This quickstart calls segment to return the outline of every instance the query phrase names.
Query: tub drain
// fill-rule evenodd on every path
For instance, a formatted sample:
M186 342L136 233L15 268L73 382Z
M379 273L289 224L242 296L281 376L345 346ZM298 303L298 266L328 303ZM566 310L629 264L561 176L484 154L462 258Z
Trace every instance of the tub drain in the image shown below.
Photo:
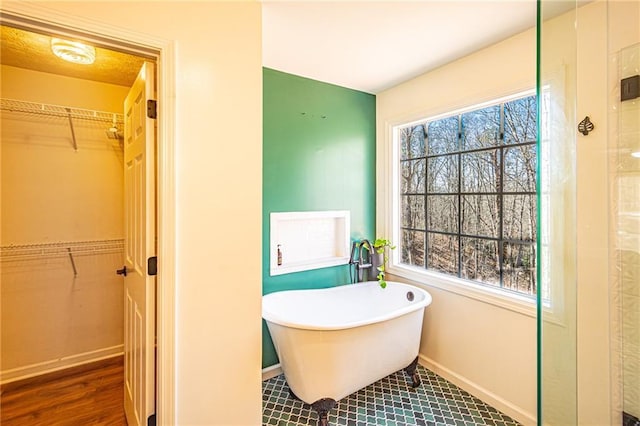
M414 293L412 291L408 291L406 295L406 296L409 301L413 301L414 299Z

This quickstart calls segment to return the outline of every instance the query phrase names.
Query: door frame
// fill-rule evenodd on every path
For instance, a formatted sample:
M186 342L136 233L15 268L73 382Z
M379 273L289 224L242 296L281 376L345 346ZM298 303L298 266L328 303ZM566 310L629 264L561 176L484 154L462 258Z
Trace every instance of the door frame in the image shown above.
M0 22L29 30L79 38L110 48L141 56L153 57L157 64L156 80L157 88L158 111L156 148L157 152L157 254L159 258L157 279L156 308L157 321L156 325L157 347L156 374L156 406L157 424L175 424L175 246L175 168L174 164L175 138L175 99L168 94L175 92L175 41L123 29L106 23L60 13L37 4L26 2L3 2L0 11Z

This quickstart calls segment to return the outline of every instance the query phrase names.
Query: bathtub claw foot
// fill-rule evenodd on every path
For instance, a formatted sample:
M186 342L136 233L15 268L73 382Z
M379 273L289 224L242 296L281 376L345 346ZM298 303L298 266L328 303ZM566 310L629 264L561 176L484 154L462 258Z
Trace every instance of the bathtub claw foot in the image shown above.
M418 357L416 357L412 363L404 369L406 373L410 376L412 380L412 385L411 383L412 388L415 388L421 385L421 380L419 374L417 373Z
M420 377L416 371L412 376L412 388L416 388L420 386L421 385L421 381Z
M311 404L314 409L318 412L318 426L328 426L328 412L335 407L337 403L334 399L328 398L323 398Z
M328 421L327 414L325 413L319 417L318 426L329 426Z

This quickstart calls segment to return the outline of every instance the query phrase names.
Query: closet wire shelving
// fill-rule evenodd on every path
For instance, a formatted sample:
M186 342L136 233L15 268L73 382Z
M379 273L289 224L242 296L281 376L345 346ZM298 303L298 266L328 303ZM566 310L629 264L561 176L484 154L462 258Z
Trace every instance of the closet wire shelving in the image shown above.
M60 257L68 257L74 273L77 277L77 270L73 256L105 254L110 253L119 253L124 251L124 239L105 239L100 240L65 242L57 242L0 246L0 259L1 263ZM72 120L80 120L104 123L122 129L124 122L124 114L69 107L65 106L31 102L5 98L0 98L0 110L5 111L56 117L68 120L72 137L74 150L78 149Z
M0 247L0 259L1 263L38 259L52 258L64 256L69 258L75 276L77 272L73 255L91 255L124 252L124 239L107 239L100 240L65 242L55 242L4 246ZM69 107L65 106L31 102L5 98L0 98L0 110L12 112L58 117L69 121L73 142L73 148L77 150L73 120L81 120L106 123L123 129L124 118L123 114Z
M68 120L73 144L73 149L78 150L74 126L74 120L81 120L107 123L116 128L122 129L124 124L124 116L120 113L108 112L84 109L65 106L31 102L5 98L0 98L0 110L28 114L43 115L55 117Z
M47 115L65 118L79 119L86 120L113 123L114 115L117 124L123 124L123 114L117 113L75 108L64 106L30 102L4 98L0 98L0 109L8 111L32 114Z
M2 263L9 262L15 262L29 260L62 257L68 257L75 276L79 275L75 264L74 255L91 255L115 253L122 253L124 250L124 239L108 239L104 240L79 241L71 242L57 242L16 245L0 246L0 260Z

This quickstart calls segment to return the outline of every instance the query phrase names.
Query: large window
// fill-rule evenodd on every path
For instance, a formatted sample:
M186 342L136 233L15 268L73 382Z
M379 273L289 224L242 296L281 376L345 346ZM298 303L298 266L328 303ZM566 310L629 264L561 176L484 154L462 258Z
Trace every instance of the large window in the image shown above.
M536 141L537 137L536 96L527 96L451 115L395 127L395 133L400 151L398 172L399 190L399 264L424 268L480 283L530 295L536 294Z

